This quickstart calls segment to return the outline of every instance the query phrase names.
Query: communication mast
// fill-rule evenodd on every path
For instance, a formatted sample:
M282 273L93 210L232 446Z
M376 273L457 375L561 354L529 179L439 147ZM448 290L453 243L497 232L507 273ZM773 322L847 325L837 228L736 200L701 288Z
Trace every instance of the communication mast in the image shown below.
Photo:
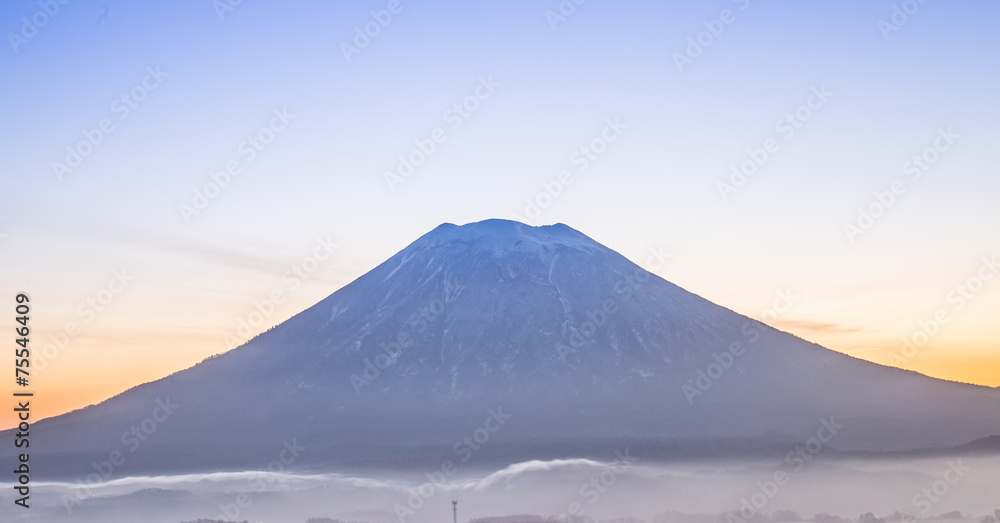
M453 523L457 523L457 507L458 501L454 500L452 501L453 509Z

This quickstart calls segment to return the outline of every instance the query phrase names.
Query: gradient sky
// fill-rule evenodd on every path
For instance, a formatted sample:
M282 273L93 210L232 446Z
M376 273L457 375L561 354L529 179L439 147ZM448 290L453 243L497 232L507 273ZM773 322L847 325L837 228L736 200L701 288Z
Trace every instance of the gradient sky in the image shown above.
M285 298L254 332L278 323L342 287L441 222L466 223L492 217L513 218L565 169L575 178L531 224L567 223L685 289L832 349L941 378L1000 386L1000 278L970 283L1000 251L1000 178L995 160L1000 136L1000 5L990 1L927 2L886 33L898 1L844 1L585 2L557 21L558 0L457 2L244 2L220 13L227 0L145 2L71 2L44 16L45 2L6 2L0 8L5 45L0 51L0 144L0 297L8 302L0 327L14 328L14 294L32 295L34 415L45 417L90 404L228 349L226 340L274 290ZM438 128L445 137L423 165L391 190L384 176ZM898 179L904 190L864 233L849 240L844 228ZM232 162L241 172L202 210L186 219L179 208ZM716 184L768 142L773 150L741 188L723 199ZM53 166L105 121L113 126L73 171L58 177ZM609 119L625 127L583 170L578 149L601 136ZM271 125L276 110L291 116L251 161L242 142ZM347 59L343 50L367 24L374 36ZM681 69L676 60L700 35L706 45ZM313 266L307 259L319 246L333 243L333 255ZM927 343L901 357L903 340L921 336L923 322ZM464 102L475 108L457 127L449 108ZM305 262L313 271L298 283L284 275ZM913 155L936 160L914 180ZM767 313L776 299L791 294L791 306ZM375 19L390 6L397 11L382 28ZM798 111L794 135L779 121ZM14 425L9 408L2 410L0 429ZM942 311L948 322L936 329L927 322ZM110 284L117 271L128 276L128 285Z

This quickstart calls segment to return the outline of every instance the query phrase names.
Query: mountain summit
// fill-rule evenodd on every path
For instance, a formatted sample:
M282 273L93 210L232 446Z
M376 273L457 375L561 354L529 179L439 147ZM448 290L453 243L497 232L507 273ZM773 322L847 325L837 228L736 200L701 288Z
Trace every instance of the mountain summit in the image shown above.
M838 426L832 445L843 449L882 450L952 446L1000 432L1000 393L994 389L947 382L858 360L786 334L712 303L647 272L619 254L564 224L534 227L503 219L461 225L443 224L322 301L236 349L154 382L138 386L98 405L39 422L34 431L32 462L58 475L92 473L92 463L120 450L127 459L115 469L115 476L202 470L259 469L291 442L309 449L296 459L295 466L325 468L354 464L412 463L454 453L462 440L489 419L504 421L478 456L511 462L535 457L609 456L622 441L643 442L647 459L676 458L679 441L726 441L749 440L771 442L805 441L825 427Z

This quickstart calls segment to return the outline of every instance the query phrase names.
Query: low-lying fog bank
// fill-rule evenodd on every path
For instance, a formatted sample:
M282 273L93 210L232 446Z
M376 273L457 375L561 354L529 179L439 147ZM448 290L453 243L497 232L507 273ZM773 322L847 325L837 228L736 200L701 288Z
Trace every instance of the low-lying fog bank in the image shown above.
M3 490L2 521L159 522L179 523L201 519L303 523L312 518L328 518L342 521L397 523L446 523L452 520L452 500L459 500L458 521L516 516L483 523L519 523L549 519L616 520L655 523L678 521L821 521L899 521L911 517L944 521L988 521L1000 507L1000 456L913 459L827 460L807 453L793 454L781 461L709 462L678 464L643 463L623 449L602 462L581 459L518 463L499 470L474 470L444 463L441 468L421 472L298 474L262 471L116 479L100 483L33 483L29 510L15 505L10 483Z

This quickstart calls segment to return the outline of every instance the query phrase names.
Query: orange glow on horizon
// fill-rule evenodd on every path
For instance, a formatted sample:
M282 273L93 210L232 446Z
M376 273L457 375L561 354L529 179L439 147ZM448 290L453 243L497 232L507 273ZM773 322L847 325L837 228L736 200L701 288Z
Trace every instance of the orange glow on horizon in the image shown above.
M135 352L133 343L115 339L121 346L104 345L96 356L92 354L88 357L91 370L84 374L79 373L78 355L69 353L38 376L31 405L32 423L101 402L135 386L165 377L175 372L191 367L207 357L221 352L219 342L221 333L213 336L205 335L198 339L185 337L182 343L162 341L144 348L145 354L157 354L155 358L143 357ZM840 350L850 355L876 363L908 369L936 378L991 387L1000 386L1000 353L990 350L990 343L951 350L943 347L929 346L903 364L893 364L888 356L896 347L887 343L887 349ZM4 409L0 415L0 431L16 427L18 419L12 409ZM794 334L828 347L813 333L787 329ZM176 350L179 344L187 345L188 349L181 351ZM841 336L835 341L844 341Z

